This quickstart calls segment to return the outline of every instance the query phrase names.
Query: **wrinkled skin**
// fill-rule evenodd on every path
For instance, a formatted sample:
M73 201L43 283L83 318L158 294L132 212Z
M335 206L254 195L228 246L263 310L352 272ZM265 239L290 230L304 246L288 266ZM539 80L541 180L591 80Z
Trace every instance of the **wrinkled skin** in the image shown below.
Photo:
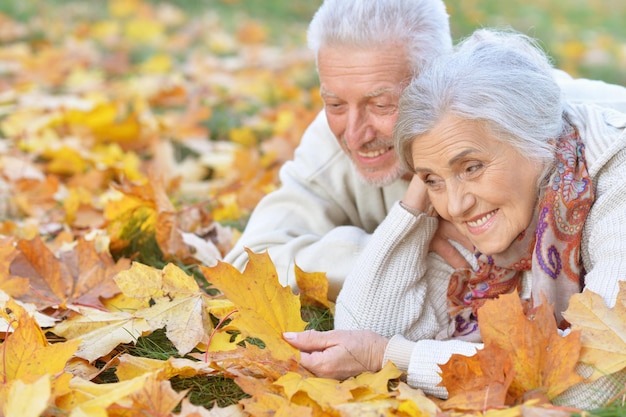
M301 351L301 365L319 377L333 378L342 380L367 371L375 372L381 369L384 353L389 339L367 330L335 330L323 332L311 330L297 333L284 333L285 340Z

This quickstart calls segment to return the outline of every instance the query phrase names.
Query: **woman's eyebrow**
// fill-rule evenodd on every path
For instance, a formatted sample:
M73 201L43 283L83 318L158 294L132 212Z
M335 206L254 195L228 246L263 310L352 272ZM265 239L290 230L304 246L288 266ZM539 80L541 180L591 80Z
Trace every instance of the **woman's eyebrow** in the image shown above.
M448 166L451 166L459 160L471 153L479 152L477 149L473 148L469 148L464 150L450 159L448 162Z

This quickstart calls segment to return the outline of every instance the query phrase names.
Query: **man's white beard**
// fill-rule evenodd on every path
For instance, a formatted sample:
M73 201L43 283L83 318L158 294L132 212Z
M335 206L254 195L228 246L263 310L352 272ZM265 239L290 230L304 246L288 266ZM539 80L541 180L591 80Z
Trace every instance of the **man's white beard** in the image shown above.
M362 174L360 170L357 170L358 177L360 181L364 184L377 187L384 187L389 185L396 181L408 172L402 168L401 164L397 164L396 166L383 177L378 177L375 179L367 178Z

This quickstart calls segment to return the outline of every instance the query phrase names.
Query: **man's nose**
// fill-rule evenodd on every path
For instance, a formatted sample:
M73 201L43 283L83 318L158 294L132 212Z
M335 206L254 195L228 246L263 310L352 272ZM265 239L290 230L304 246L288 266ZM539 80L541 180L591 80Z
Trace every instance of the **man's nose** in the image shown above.
M359 109L351 109L348 113L344 135L345 140L350 148L355 149L359 148L364 142L364 136L368 126L368 116L366 112Z

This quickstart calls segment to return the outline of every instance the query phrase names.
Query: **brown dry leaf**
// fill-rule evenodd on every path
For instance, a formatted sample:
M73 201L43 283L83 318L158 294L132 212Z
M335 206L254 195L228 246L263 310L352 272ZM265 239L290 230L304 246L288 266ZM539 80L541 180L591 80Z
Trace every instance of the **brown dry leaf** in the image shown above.
M151 300L151 306L140 309L135 312L134 316L144 318L154 330L165 327L167 336L181 355L188 353L202 341L206 339L213 327L207 311L211 299L200 290L194 278L190 276L173 264L168 264L161 270L138 263L133 263L129 270L120 272L114 280L126 296L133 297L144 301Z
M245 386L239 383L246 378L258 379L263 377L269 382L276 380L289 371L295 371L303 375L313 376L311 373L292 361L287 362L276 360L267 349L262 349L253 344L249 344L244 347L239 346L235 349L226 351L216 352L210 352L202 354L194 353L190 353L189 356L203 360L231 377L236 378L235 382L240 385L242 389L251 395L255 392L247 392Z
M8 322L13 323L14 332L7 335L2 347L2 359L0 363L0 373L6 381L20 380L26 383L33 383L43 376L61 374L66 364L78 347L78 341L69 341L61 343L49 344L44 333L31 316L18 304L10 300L0 312Z
M583 379L574 370L580 354L581 345L579 332L574 332L564 337L559 334L552 307L545 300L532 314L530 319L524 316L519 295L515 292L487 302L477 313L482 337L485 344L494 343L507 352L513 360L514 379L509 390L509 404L520 401L527 392L542 392L550 400Z
M594 371L589 380L594 380L601 376L616 372L626 367L626 281L620 281L616 305L612 308L608 308L601 296L591 291L586 291L572 296L568 309L564 312L564 316L571 325L573 330L580 330L582 347L580 361L592 366Z
M290 288L281 286L279 282L276 270L267 252L263 254L255 254L248 249L249 261L242 274L233 266L220 261L215 267L200 267L209 282L221 291L225 297L234 303L238 311L234 316L232 325L241 331L244 335L261 339L272 356L279 361L286 361L299 358L299 351L287 343L282 336L283 332L292 331L296 332L305 330L306 324L301 318L299 297L293 294Z
M440 366L442 373L442 384L448 390L449 398L440 405L444 409L467 410L484 410L501 407L505 405L508 390L514 377L512 360L505 351L496 345L491 343L471 357L454 354L446 364Z
M78 238L75 249L62 251L57 258L38 236L31 240L20 240L16 247L22 252L12 261L10 270L12 275L29 279L30 285L30 291L22 296L20 300L36 304L41 310L50 307L66 309L68 305L76 304L99 307L103 307L101 299L115 295L119 290L112 278L119 272L128 268L130 264L129 259L121 259L116 263L108 252L97 252L93 241L88 241L83 238Z
M127 343L134 343L137 339L153 330L144 319L123 311L112 312L84 307L76 307L78 313L59 323L51 329L54 334L72 340L81 342L75 355L91 362L108 354L120 344Z
M303 305L311 305L320 307L331 308L331 303L328 299L328 280L325 273L321 272L317 272L309 273L304 271L296 265L295 270L296 281L300 292L300 300Z

